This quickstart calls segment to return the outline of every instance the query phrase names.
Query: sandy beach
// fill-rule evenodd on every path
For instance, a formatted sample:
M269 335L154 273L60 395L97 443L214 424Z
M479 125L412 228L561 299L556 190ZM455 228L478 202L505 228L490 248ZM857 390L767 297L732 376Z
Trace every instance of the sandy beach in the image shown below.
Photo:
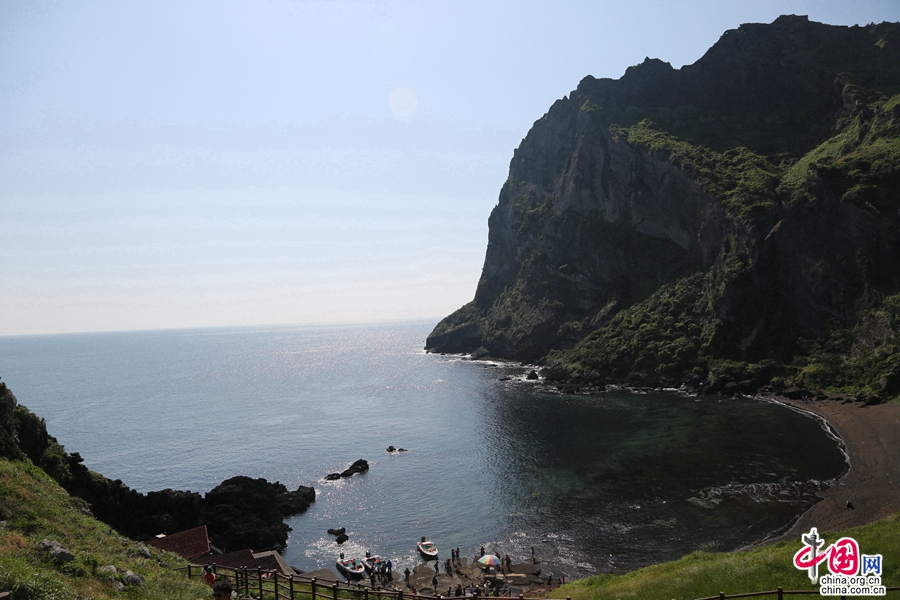
M797 539L812 527L817 527L820 532L836 531L866 524L900 511L900 404L890 402L864 407L861 402L846 402L837 399L815 400L806 403L773 395L769 399L821 416L841 439L851 468L837 483L820 494L823 499L805 512L785 534L769 540L765 543ZM853 510L845 507L848 500L853 504Z

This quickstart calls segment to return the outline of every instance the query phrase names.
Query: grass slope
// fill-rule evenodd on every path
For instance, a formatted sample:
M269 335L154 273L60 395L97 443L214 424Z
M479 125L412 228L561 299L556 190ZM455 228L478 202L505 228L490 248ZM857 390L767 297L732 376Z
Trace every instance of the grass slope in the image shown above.
M24 462L0 459L0 517L6 524L0 528L0 591L11 591L17 600L43 599L52 600L98 599L127 597L137 599L193 600L210 596L209 589L196 581L191 582L182 574L171 569L185 563L180 557L153 549L152 559L140 556L138 543L121 536L109 527L84 513L85 502L69 495L41 469ZM75 559L67 564L59 565L36 545L46 538L57 541L74 555ZM114 587L116 581L122 582L124 570L130 570L144 579L141 584L116 591ZM117 575L104 574L100 568L108 565L116 566Z
M625 575L602 575L575 581L554 592L553 597L571 596L572 600L621 600L630 599L653 600L689 600L714 596L721 592L731 594L770 591L780 586L786 590L810 590L819 588L812 585L805 572L794 568L792 563L793 555L800 547L799 536L797 541L784 542L735 553L717 553L695 552L677 561L647 567ZM900 586L900 514L865 526L837 533L819 533L824 538L826 546L844 536L853 537L859 544L861 554L881 554L883 558L882 586ZM827 574L827 566L819 569L820 576Z

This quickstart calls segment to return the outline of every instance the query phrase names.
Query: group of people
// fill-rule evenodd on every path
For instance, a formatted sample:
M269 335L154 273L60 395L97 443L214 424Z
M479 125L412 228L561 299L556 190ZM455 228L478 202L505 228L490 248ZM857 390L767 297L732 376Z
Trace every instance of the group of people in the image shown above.
M393 581L392 572L393 565L391 560L387 560L386 562L376 562L373 566L370 572L370 583L372 588L376 588L376 581L382 587L387 587ZM368 551L366 554L367 558L370 557Z

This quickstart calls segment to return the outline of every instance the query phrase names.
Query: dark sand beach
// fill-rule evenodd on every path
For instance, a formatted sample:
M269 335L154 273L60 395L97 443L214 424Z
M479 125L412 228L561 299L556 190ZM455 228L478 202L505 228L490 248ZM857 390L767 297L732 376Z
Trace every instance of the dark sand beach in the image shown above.
M806 403L773 395L771 399L822 417L842 440L850 465L849 471L837 483L820 494L823 499L805 512L791 528L781 536L770 539L766 543L797 539L812 527L817 527L820 532L838 531L870 523L900 511L900 405L892 402L866 406L859 402L847 402L842 399L813 400ZM845 503L849 500L854 509L848 509Z

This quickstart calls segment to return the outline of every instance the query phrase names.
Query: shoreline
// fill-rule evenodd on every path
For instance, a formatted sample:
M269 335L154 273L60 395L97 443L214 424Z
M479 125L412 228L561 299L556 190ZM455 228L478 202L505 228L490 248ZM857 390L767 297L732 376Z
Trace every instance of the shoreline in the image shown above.
M756 547L789 540L797 540L812 527L817 527L820 532L835 532L867 524L900 512L900 404L892 402L866 406L832 397L822 400L813 399L807 403L776 395L764 395L760 399L779 403L791 409L808 413L821 419L840 441L849 466L847 472L831 486L818 494L822 499L804 512L784 533L770 538L750 547ZM853 510L845 507L848 500L854 505Z

